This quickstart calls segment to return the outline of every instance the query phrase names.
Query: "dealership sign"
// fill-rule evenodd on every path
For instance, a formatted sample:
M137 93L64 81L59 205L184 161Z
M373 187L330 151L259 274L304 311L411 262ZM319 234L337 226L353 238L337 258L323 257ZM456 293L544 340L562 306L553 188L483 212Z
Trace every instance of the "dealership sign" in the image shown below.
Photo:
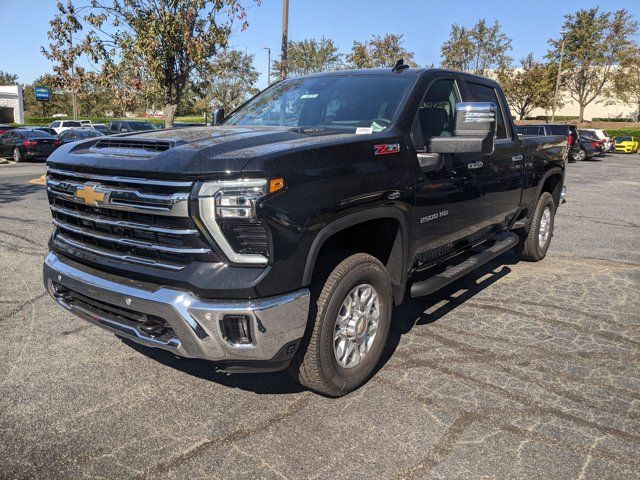
M34 90L36 100L43 101L49 101L50 99L51 92L49 87L41 87L37 86Z

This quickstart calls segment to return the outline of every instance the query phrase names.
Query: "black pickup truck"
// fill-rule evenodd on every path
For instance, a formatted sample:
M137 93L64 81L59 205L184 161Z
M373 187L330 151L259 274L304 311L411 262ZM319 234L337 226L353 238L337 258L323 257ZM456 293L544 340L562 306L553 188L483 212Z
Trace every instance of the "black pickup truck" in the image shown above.
M326 395L338 396L360 387L373 373L385 346L394 307L407 298L428 295L513 247L522 259L537 261L545 256L551 240L556 210L563 199L567 139L563 136L518 138L502 91L493 80L440 69L408 69L399 64L393 69L343 71L288 79L266 89L225 118L219 110L214 113L215 126L144 132L99 138L62 146L48 159L47 188L55 228L44 267L45 286L59 304L79 316L130 341L167 350L179 356L211 360L212 367L231 372L274 371L287 368L301 384Z

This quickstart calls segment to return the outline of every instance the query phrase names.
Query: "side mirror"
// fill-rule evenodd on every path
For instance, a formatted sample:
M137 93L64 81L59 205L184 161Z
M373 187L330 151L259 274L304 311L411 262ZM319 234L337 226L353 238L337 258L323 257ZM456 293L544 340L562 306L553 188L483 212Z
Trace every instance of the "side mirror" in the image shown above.
M454 120L454 131L452 137L432 137L428 143L428 151L434 153L469 153L490 154L494 152L495 141L497 108L495 104L490 102L464 102L456 104L456 110Z
M223 121L224 117L224 109L222 108L217 108L215 109L214 109L211 115L211 125L218 125Z

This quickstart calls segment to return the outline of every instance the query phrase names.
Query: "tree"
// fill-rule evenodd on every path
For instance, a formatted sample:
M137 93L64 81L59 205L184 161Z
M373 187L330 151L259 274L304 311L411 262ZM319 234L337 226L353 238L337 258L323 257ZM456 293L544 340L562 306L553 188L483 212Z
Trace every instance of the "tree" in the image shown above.
M499 72L498 77L503 90L511 107L522 120L536 108L541 108L546 110L552 108L556 74L557 70L551 66L542 63L535 60L531 53L521 60L521 68L515 69L504 69Z
M80 41L76 38L83 28L77 15L77 11L71 0L67 0L66 5L60 0L57 3L58 14L49 22L51 27L47 35L52 42L47 48L41 46L41 51L46 58L54 63L53 69L56 81L55 86L62 88L70 92L72 97L72 103L73 119L77 118L78 111L77 106L77 98L82 89L85 73L85 69L78 64L78 60L86 53L90 53L88 40ZM96 55L91 56L97 61Z
M404 59L404 63L416 68L417 65L414 60L414 54L404 48L402 39L404 35L390 34L383 36L374 35L371 40L363 41L364 42L355 41L352 48L351 53L347 55L347 60L350 65L355 68L390 68L400 59Z
M166 126L172 127L178 105L182 100L195 69L211 61L220 50L226 48L234 23L239 20L243 29L247 27L246 14L242 0L217 0L213 2L205 0L93 0L78 10L73 7L71 0L67 0L67 8L58 2L59 15L51 22L54 27L59 18L67 22L70 32L87 31L82 43L84 52L90 61L110 64L135 59L145 70L144 76L156 83L162 91ZM51 33L56 42L69 46L69 35L61 28L54 28ZM55 55L56 60L62 63L61 55Z
M441 52L443 58L442 67L473 73L479 75L487 76L491 70L501 70L508 67L512 63L512 58L506 54L511 48L512 39L502 32L500 23L496 20L492 26L488 26L486 19L480 19L471 29L453 23L449 40L442 45Z
M562 85L571 98L579 104L579 120L583 121L585 108L597 99L608 85L616 65L624 62L634 51L636 46L633 39L638 29L638 24L627 10L622 9L615 12L600 12L599 8L577 10L575 14L566 14L563 29L565 33L565 43L562 67ZM546 56L558 65L561 50L562 38L548 40L552 48Z
M327 71L339 69L343 66L342 54L338 53L338 49L334 44L333 40L323 37L319 40L315 39L307 39L300 41L293 41L289 40L287 46L287 72L292 76L298 76L310 73ZM273 78L280 79L281 61L276 59L272 64Z
M223 107L227 113L233 111L251 96L256 94L258 90L255 85L260 75L254 66L254 55L235 50L226 50L218 55L214 63L206 67L199 75L195 90L199 94L199 98L193 107L200 112L209 112L212 107Z
M18 75L14 74L0 70L0 85L18 85Z
M613 73L611 79L611 85L609 92L611 95L629 104L634 107L634 115L637 121L640 121L640 49L637 49L634 53L628 56L618 67Z

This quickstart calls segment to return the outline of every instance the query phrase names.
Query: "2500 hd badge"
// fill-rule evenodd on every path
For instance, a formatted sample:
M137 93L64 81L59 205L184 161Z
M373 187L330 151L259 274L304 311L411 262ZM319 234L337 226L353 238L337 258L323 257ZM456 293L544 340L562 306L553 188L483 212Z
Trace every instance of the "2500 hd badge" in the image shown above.
M420 223L422 224L448 215L448 210L444 210L437 213L423 217L420 218Z

